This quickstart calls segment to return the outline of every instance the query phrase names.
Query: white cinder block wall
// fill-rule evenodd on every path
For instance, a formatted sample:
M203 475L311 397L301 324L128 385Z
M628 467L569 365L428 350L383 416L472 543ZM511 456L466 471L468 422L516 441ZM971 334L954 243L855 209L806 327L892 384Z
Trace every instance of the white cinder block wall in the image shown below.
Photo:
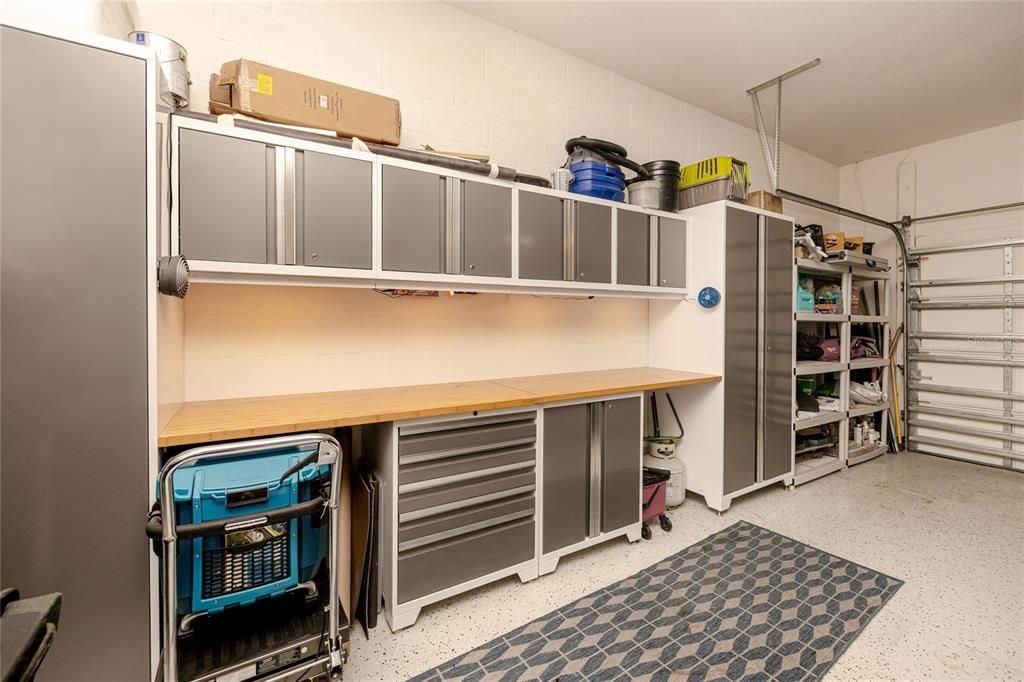
M670 157L687 163L715 155L731 155L751 162L754 188L768 185L755 132L500 26L439 2L407 3L167 3L139 2L140 28L165 34L188 48L194 110L207 110L207 77L225 61L245 57L398 98L402 105L404 146L429 145L490 154L498 163L545 176L564 161L564 140L582 134L618 141L639 161ZM196 286L186 302L186 396L188 400L482 378L647 364L648 304L642 300L571 301L523 296L486 295L436 299L391 300L369 291ZM799 150L783 147L783 174L787 188L830 201L838 201L838 167ZM821 213L792 210L797 219L822 223Z
M0 16L4 21L19 24L28 24L50 30L61 30L80 35L86 32L97 33L120 39L125 38L128 33L133 30L138 22L137 6L133 0L4 0L0 7Z

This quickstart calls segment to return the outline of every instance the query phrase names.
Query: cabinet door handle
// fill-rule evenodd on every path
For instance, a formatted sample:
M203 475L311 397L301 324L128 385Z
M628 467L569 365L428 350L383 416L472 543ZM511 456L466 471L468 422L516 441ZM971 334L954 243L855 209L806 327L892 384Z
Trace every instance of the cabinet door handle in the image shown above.
M475 270L476 267L475 264L470 264L469 267L470 270Z

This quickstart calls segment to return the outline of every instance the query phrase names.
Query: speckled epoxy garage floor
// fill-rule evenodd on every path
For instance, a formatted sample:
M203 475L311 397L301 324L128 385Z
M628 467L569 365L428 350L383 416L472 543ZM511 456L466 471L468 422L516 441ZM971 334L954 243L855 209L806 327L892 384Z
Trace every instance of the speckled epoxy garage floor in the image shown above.
M423 671L586 594L640 570L742 518L907 582L871 623L827 675L829 680L1024 680L1024 475L922 455L906 453L881 458L788 491L778 486L737 500L721 517L706 507L700 497L692 496L672 514L674 529L668 535L655 528L653 540L632 545L619 539L562 560L555 573L523 585L514 577L424 609L416 625L392 634L383 618L368 642L357 625L352 637L352 656L345 670L346 681L401 680Z

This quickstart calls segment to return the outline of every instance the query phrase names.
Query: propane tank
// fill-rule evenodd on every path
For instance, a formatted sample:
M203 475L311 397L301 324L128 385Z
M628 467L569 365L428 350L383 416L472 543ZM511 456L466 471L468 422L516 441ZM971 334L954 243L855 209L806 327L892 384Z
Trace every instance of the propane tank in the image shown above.
M666 505L670 508L676 507L684 503L686 487L685 466L681 460L676 454L676 448L683 438L679 436L656 436L645 438L646 449L644 459L644 468L658 469L669 472L670 476L666 491Z

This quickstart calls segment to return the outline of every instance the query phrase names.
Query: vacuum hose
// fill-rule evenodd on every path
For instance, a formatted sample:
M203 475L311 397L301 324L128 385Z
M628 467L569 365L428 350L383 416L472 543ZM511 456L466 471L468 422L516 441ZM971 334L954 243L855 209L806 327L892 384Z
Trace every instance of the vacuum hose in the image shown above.
M627 158L627 151L624 147L608 141L581 136L568 140L565 145L566 152L571 154L577 149L582 149L595 153L614 165L621 166L633 171L641 179L646 179L650 176L648 170L641 165Z

